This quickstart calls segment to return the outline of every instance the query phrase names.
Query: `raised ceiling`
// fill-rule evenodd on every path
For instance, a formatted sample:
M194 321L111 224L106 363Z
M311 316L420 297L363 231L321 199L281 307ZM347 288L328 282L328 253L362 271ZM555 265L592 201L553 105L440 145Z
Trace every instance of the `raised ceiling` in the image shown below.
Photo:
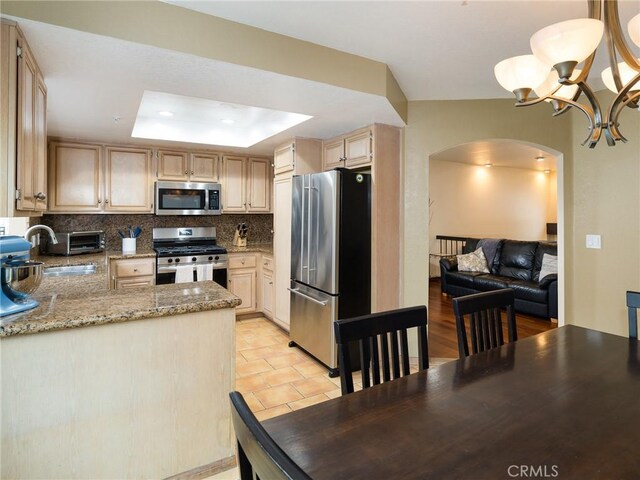
M16 19L24 32L44 74L48 92L48 136L105 142L164 145L203 148L204 145L130 138L144 90L150 90L311 115L311 120L248 148L220 147L226 151L246 152L256 154L272 154L275 146L294 135L306 137L327 138L375 122L400 126L404 124L386 98L311 81L116 39L24 19Z
M48 126L50 135L107 142L146 143L130 137L137 109L144 90L150 90L313 115L311 120L262 142L249 149L234 149L241 152L271 154L275 145L293 136L327 138L375 122L403 126L403 121L385 97L193 55L18 18L43 71L48 89ZM549 23L586 15L586 1L454 1L390 1L346 2L267 1L251 2L166 2L379 61L388 65L409 100L475 99L510 97L493 78L493 67L500 59L527 52L530 34ZM638 1L621 1L621 17L624 22L638 11ZM606 65L601 60L593 69L594 77ZM161 145L201 146L153 141Z

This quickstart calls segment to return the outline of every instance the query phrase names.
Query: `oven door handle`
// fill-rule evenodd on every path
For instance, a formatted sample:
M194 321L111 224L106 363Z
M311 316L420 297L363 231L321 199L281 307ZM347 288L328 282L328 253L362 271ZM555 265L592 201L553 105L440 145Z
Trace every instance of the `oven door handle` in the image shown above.
M175 272L179 266L184 266L182 265L170 265L172 266L164 265L157 266L157 273L168 272ZM213 270L218 270L227 269L228 265L219 263L217 264L213 264ZM198 266L195 264L187 264L185 265L191 267L195 270Z
M175 265L171 266L158 266L157 269L158 273L163 272L173 272L177 271L178 265ZM194 265L185 265L191 267L194 269L197 267Z

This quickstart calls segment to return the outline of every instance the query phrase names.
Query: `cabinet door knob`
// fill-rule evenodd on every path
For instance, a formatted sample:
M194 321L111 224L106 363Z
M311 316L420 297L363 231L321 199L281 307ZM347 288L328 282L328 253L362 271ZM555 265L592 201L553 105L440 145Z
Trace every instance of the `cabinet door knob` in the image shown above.
M139 270L136 268L134 268L134 272L137 272Z
M188 175L189 171L187 170L183 172L185 173L183 174Z
M40 192L36 194L35 197L37 200L45 200L46 198L46 194L42 192Z
M99 205L103 204L101 203L103 202L99 199L97 203Z
M194 175L194 171L191 171L190 174L193 175Z
M109 202L109 200L107 199L105 199L105 204L108 204Z

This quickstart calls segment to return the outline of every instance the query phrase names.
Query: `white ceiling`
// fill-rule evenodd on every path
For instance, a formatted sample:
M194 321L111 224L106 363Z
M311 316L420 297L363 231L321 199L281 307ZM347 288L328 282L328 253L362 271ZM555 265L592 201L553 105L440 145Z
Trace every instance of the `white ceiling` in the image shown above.
M529 40L533 33L550 24L578 17L587 17L587 0L543 1L511 0L494 1L462 0L433 1L218 1L168 0L173 4L318 44L386 63L390 68L409 100L512 98L511 94L500 87L492 74L494 65L508 57L530 53ZM640 11L640 0L620 0L620 19L626 34L626 23ZM591 77L599 78L600 72L608 66L604 49L600 49Z
M258 154L271 154L275 145L294 135L327 138L375 122L402 126L403 122L385 98L305 80L26 20L17 18L44 73L48 91L48 125L49 135L107 142L149 143L129 137L144 89L313 115L313 119L247 149L223 149ZM501 59L528 52L529 36L544 25L586 15L586 1L502 1L452 0L448 1L251 1L184 1L171 3L380 61L388 64L409 100L500 98L512 97L494 80L493 67ZM623 24L640 10L640 0L621 0L620 13ZM607 64L600 59L591 76L596 77ZM157 144L202 148L198 145L153 141Z

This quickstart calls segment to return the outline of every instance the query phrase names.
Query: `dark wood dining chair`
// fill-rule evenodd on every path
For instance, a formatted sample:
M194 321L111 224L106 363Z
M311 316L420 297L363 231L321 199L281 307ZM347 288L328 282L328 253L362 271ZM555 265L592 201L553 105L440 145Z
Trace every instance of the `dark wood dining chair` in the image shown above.
M335 336L338 347L338 359L341 381L342 395L352 393L354 389L351 350L355 342L359 342L360 362L363 389L378 384L410 374L407 328L418 327L418 369L423 370L429 368L427 333L427 313L426 306L419 306L376 313L348 319L335 320L334 325Z
M473 354L503 345L504 339L502 321L502 308L506 309L506 316L508 331L508 337L510 342L517 340L517 334L514 305L515 297L513 289L503 289L458 297L453 299L453 305L456 324L459 354L461 358L469 356L469 346L467 338L466 315L469 319L469 331L471 339L471 346Z
M234 391L229 394L232 406L232 420L237 440L237 458L240 474L240 480L253 480L255 475L256 479L269 480L306 480L311 478L297 465L285 453L273 440L252 413L243 397L239 392Z
M637 313L640 308L640 292L628 291L626 293L626 301L628 309L629 334L629 338L633 338L638 339L638 328Z

